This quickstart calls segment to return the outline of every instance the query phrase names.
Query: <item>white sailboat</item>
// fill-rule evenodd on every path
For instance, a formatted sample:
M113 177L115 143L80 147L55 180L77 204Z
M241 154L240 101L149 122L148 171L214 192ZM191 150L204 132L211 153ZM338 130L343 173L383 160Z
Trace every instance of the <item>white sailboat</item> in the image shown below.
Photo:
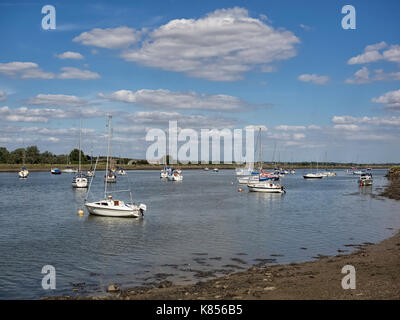
M286 192L283 186L282 186L271 181L277 177L272 178L272 175L263 172L262 150L261 135L261 128L259 128L258 141L258 162L259 170L260 174L256 176L258 181L252 181L253 177L254 176L250 176L248 181L247 186L250 192L278 193L282 193Z
M90 214L99 216L114 217L121 217L138 218L142 216L147 209L146 204L138 204L133 203L131 190L125 190L113 191L116 192L128 191L130 195L130 203L125 203L124 201L120 200L113 199L112 195L107 190L107 182L104 185L104 199L94 202L87 202L87 196L84 204ZM110 150L111 146L111 114L108 119L108 148L106 168L106 172L110 171L109 170ZM92 179L89 186L88 195L89 193L91 184L94 179ZM97 167L98 158L96 164Z
M23 156L23 167L21 169L18 173L19 178L20 178L24 179L28 177L29 173L28 169L25 166L25 157L26 157L25 153L25 149L24 147Z
M88 180L84 173L81 170L81 118L80 121L79 140L79 162L78 171L77 175L73 178L72 183L72 187L75 188L87 188L88 186Z
M303 176L304 179L321 179L325 176L324 175L318 172L318 161L317 163L317 172L315 173L307 173L304 175ZM312 163L311 161L311 165L312 167Z

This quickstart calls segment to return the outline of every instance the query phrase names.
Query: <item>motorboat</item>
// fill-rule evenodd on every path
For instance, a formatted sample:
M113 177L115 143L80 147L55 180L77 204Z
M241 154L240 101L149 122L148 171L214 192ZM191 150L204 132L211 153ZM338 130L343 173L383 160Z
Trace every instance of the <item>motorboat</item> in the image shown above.
M263 182L259 182L251 183L247 184L248 188L250 192L255 192L274 193L284 193L286 192L284 187L279 184L277 184L270 182L267 181Z
M58 175L59 175L63 172L57 168L52 168L51 170L51 174Z
M92 215L110 217L116 217L139 218L143 216L145 211L147 210L147 206L143 203L139 204L135 204L132 199L132 194L131 190L117 190L112 192L117 192L128 191L130 196L130 203L127 203L121 200L117 199L113 199L112 195L107 190L107 183L104 184L104 199L98 201L92 202L88 202L87 200L90 190L91 185L94 179L92 179L90 183L87 195L84 204L88 211ZM108 131L108 147L106 168L106 172L114 174L109 169L109 165L111 145L112 130L111 127L111 119L113 117L109 114L107 123ZM97 157L96 166L97 166L98 159ZM106 179L108 178L109 174L107 174Z
M290 172L291 174L295 174L295 169L291 169Z
M64 173L77 173L78 171L79 170L75 169L71 166L67 166L66 168L61 171Z
M362 173L359 178L358 182L360 186L368 186L372 185L373 182L372 175L371 173Z
M219 172L219 169L218 168L214 168L213 171L214 172Z
M205 166L204 171L209 171L209 169L210 168L206 167Z
M19 178L23 178L23 179L28 177L29 173L29 172L26 167L23 167L18 173Z

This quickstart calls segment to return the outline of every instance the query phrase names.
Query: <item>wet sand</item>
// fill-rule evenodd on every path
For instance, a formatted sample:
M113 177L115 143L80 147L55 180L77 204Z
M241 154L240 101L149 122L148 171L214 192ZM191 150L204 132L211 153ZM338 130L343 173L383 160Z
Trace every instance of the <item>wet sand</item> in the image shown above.
M265 265L271 261L259 259L260 263L244 271L190 285L175 285L168 281L162 281L151 287L138 287L121 291L117 288L115 292L99 297L85 297L73 296L55 297L51 299L130 299L134 300L151 299L157 300L168 299L172 300L233 299L347 299L400 299L400 231L393 236L379 243L352 244L346 245L357 249L354 253L348 254L340 254L334 257L319 256L317 260L309 262L270 266ZM344 265L351 265L355 267L356 273L356 289L343 290L341 283L344 276L341 272ZM391 183L384 193L390 190L392 196L400 197L400 179L390 179Z

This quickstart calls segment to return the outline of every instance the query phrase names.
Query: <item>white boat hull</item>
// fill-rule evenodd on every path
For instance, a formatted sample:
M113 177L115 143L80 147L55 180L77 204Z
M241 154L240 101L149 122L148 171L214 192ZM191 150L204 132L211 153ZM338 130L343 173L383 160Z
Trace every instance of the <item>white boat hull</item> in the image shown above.
M168 178L169 181L181 181L183 180L183 176L181 175L169 175Z
M111 199L111 201L103 201L96 203L84 203L89 213L93 215L108 217L115 217L138 218L142 216L144 211L145 211L144 207L133 205L124 204L123 202L120 202L121 205L114 205L114 203ZM110 205L104 205L104 203L108 203Z
M72 186L75 188L87 188L88 186L88 180L86 178L80 177L79 178L75 178L72 183Z
M310 173L311 174L307 174L303 176L305 180L306 179L321 179L325 176L324 175L317 173L316 174Z
M27 170L20 170L18 174L19 178L27 178L29 174L29 171Z
M274 193L285 193L285 189L278 184L268 183L250 183L246 186L248 186L250 192L255 192Z

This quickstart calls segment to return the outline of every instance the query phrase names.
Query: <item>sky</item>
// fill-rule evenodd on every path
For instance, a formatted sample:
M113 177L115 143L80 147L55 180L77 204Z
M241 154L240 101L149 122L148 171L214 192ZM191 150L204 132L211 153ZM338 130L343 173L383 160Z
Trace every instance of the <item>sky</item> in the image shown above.
M380 162L399 162L400 112L400 1L141 1L26 1L0 1L0 145L10 150L31 145L59 154L68 152L79 145L79 121L82 119L83 152L97 154L106 152L105 127L107 113L113 116L113 153L124 157L143 158L150 143L145 141L146 132L153 128L167 129L169 120L176 120L180 129L241 129L251 126L262 126L263 160L268 161L297 161ZM49 4L55 7L56 29L42 29L42 7ZM349 4L355 8L356 29L342 29L342 7Z

